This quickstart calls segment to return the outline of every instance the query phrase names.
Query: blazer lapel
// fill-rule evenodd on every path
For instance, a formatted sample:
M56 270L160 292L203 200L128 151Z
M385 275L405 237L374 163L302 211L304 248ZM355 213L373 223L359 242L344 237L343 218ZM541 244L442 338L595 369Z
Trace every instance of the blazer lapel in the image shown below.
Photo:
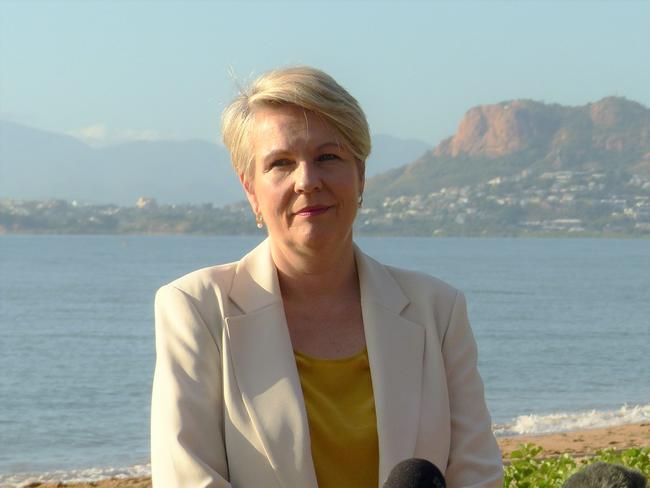
M384 266L370 258L355 248L361 293L363 320L370 365L376 412L379 447L379 478L381 486L397 463L414 455L417 438L420 415L421 388L425 333L424 327L399 315L409 302L400 287Z
M226 325L233 370L245 404L257 433L280 484L286 487L316 487L317 483L311 453L308 423L298 374L287 326L277 278L267 241L266 240L239 262L230 293L230 297L244 314L226 317Z
M318 487L311 452L308 422L298 374L287 326L276 272L271 257L267 240L239 261L230 292L230 298L243 313L226 317L226 330L234 373L250 417L280 484L286 487ZM410 302L385 267L354 248L359 277L362 311L374 395L379 445L379 477L381 486L394 466L414 454L418 431L425 332L422 326L399 315Z

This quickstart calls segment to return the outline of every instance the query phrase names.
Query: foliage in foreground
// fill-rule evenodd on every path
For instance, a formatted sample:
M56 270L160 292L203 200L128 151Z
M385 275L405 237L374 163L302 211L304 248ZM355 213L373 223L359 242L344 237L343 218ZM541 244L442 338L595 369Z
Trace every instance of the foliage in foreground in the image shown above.
M617 451L612 448L597 451L594 457L576 462L568 453L557 457L542 459L539 456L543 449L535 444L528 443L520 445L518 449L512 452L509 457L510 465L506 466L504 471L504 488L561 488L564 481L573 474L586 466L599 461L615 464L619 464L642 472L646 477L650 477L650 446L642 448L633 448L622 451Z

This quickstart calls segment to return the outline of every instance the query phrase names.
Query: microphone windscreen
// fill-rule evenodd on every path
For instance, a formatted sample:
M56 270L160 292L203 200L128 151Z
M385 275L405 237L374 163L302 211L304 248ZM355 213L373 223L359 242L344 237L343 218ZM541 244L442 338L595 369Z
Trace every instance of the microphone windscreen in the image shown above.
M384 488L446 488L446 483L444 477L441 472L434 464L427 460L415 458L411 458L398 463L392 470L384 485Z

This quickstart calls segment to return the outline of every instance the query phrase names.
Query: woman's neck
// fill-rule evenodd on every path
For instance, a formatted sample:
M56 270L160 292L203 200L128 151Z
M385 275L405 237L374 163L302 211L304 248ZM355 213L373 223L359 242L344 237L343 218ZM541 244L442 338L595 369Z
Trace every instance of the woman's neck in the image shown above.
M287 252L271 243L271 252L278 274L278 278L284 299L298 300L305 299L312 301L342 294L358 293L358 279L352 241L341 245L339 249L329 252L318 252L311 254L302 254L291 252Z

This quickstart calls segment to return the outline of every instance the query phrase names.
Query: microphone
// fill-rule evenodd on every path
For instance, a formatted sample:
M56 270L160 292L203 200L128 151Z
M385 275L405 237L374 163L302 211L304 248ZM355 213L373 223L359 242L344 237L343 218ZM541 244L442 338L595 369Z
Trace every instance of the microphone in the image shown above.
M444 477L439 469L434 464L427 460L416 458L411 458L400 462L391 471L383 487L384 488L446 488L446 483Z
M562 486L562 488L588 488L593 486L631 488L646 488L647 484L646 478L641 472L619 465L602 462L597 462L585 468L571 476Z

